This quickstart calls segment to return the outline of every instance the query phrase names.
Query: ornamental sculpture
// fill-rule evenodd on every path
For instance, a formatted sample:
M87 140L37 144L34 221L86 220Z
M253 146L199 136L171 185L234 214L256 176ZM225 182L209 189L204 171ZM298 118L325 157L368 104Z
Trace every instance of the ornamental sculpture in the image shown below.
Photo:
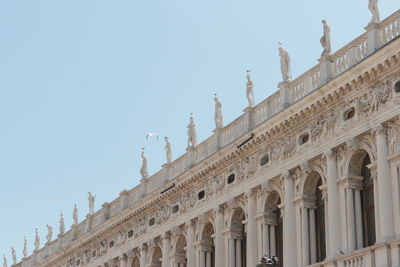
M34 247L35 247L34 251L38 251L40 248L40 239L37 227L35 230L35 236Z
M48 232L46 237L47 243L50 243L52 239L53 229L50 225L46 225Z
M61 235L65 233L65 224L64 219L62 211L60 214L59 227L59 234Z
M323 35L321 39L320 38L320 42L323 48L323 51L322 56L331 54L331 44L330 31L330 27L327 23L326 20L322 20L323 28Z
M187 127L188 129L188 149L191 148L195 147L197 145L197 141L196 128L193 116L193 113L190 113L190 121Z
M291 80L291 70L290 61L290 57L288 53L283 47L279 47L279 54L280 58L281 72L284 83Z
M246 73L247 73L246 78L247 76L246 94L247 99L248 101L248 105L249 107L253 107L255 106L254 99L254 95L253 88L254 86L252 81L250 75L251 70L247 70Z
M215 110L214 117L216 130L217 129L223 128L222 108L222 106L218 98L217 94L214 94Z
M171 163L172 159L172 147L170 142L169 141L168 137L164 137L165 144L164 149L166 157L166 160L168 164Z
M92 195L91 192L88 192L88 196L87 200L88 198L89 211L89 215L93 215L94 213L94 208L95 196Z
M372 15L371 24L376 24L380 22L380 17L378 5L378 0L369 0L369 5L368 7Z
M144 148L142 148L141 159L142 157L142 165L140 171L140 172L142 179L145 179L149 177L148 170L147 162L147 158L145 156L144 152Z
M14 265L18 264L17 263L17 258L15 249L12 247L11 248L11 252L13 264Z
M23 257L26 258L28 257L27 241L26 237L24 237L24 238L24 242L23 251Z
M74 206L73 215L73 226L74 226L78 225L78 211L76 203Z

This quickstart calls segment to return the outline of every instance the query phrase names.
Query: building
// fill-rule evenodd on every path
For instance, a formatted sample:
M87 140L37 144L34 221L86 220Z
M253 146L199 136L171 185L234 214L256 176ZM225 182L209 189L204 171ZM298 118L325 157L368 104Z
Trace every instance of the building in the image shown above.
M368 267L400 266L400 38L400 10L382 21L375 19L366 27L366 32L335 53L330 53L328 27L322 40L324 51L319 64L292 81L288 75L288 65L282 64L283 82L279 84L280 90L254 107L249 99L249 106L240 117L224 127L217 127L213 135L198 145L193 138L186 154L167 164L157 173L149 177L144 166L140 185L128 191L121 192L120 196L80 222L13 266L72 267L84 266L105 267L254 267L263 254L276 255L282 260L281 266ZM248 90L253 89L249 76Z

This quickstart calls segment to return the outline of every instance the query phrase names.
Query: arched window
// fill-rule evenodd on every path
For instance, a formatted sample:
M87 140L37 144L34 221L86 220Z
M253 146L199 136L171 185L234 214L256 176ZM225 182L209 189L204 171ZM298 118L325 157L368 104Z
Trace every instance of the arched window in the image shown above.
M375 244L376 240L375 223L374 196L374 188L373 181L370 170L367 166L371 163L369 155L367 154L362 164L361 171L361 176L363 177L362 184L361 198L362 216L363 229L364 247L367 247Z
M201 248L199 256L200 258L200 263L204 263L204 267L205 266L215 267L215 250L213 237L214 235L214 228L212 224L208 223L204 226L201 239L201 244L202 248Z
M315 193L316 201L316 213L315 220L316 230L317 252L317 262L320 262L324 260L326 256L326 249L325 226L325 202L324 202L322 190L321 191L320 187L322 184L322 179L319 179L317 185Z
M266 224L263 225L263 254L267 254L270 256L276 256L279 258L280 262L278 266L282 266L283 258L283 219L281 215L281 208L280 210L281 199L277 191L273 191L268 195L265 207L265 212L267 217Z
M236 208L234 212L232 218L231 227L231 231L235 231L238 238L236 239L231 239L230 242L234 242L234 246L230 246L233 250L234 251L229 251L229 254L235 255L234 260L235 258L235 265L233 266L237 266L246 267L246 256L247 252L246 247L246 237L245 226L243 222L245 219L245 215L244 211L240 208ZM241 262L236 262L239 260Z

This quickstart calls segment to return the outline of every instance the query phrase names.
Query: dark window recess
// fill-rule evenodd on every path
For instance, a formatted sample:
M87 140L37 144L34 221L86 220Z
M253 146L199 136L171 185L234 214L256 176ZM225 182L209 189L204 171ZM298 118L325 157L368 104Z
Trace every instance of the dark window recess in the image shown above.
M394 85L394 90L396 93L400 93L400 81L396 82L395 87Z
M307 133L305 134L304 134L299 137L299 144L301 145L307 143L309 140L309 134Z
M132 237L134 233L133 230L130 230L128 233L128 238L131 238Z
M262 166L266 165L269 161L269 155L267 154L263 156L260 161L260 165Z
M198 195L198 199L200 200L204 198L205 196L205 191L203 190L199 192Z
M109 246L111 249L114 245L114 241L110 241Z
M152 217L149 221L149 226L153 226L155 223L155 219L153 218Z
M232 174L228 176L227 183L230 184L234 182L235 180L235 174Z
M353 107L349 109L344 113L344 119L345 121L350 119L354 117L355 115L355 108Z
M180 206L177 205L173 206L172 211L173 214L178 212L179 211L179 207Z
M96 257L96 252L95 249L92 253L92 257Z
M77 263L78 267L80 264L80 260L78 258Z

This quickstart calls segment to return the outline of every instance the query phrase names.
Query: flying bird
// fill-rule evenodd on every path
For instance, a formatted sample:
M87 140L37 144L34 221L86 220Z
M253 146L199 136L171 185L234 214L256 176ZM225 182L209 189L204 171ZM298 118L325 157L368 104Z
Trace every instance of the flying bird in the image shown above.
M158 134L154 132L152 133L147 133L146 138L147 141L149 137L156 137L157 139L158 140L159 140L158 135Z

